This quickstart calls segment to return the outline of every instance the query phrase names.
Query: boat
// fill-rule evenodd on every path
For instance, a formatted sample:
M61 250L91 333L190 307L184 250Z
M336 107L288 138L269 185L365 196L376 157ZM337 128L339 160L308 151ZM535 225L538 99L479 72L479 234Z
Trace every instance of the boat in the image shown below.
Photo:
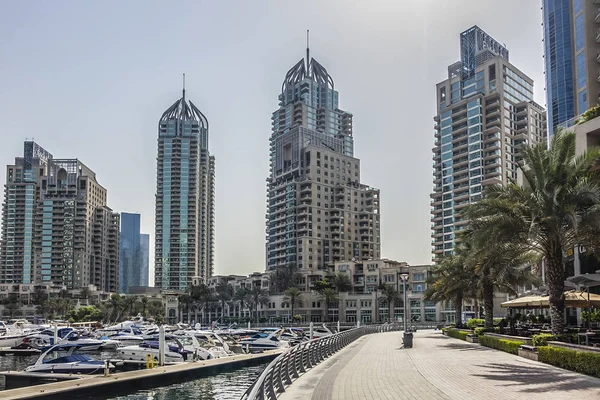
M51 346L62 343L63 344L81 345L81 351L93 351L115 349L121 345L119 342L110 339L102 340L95 339L81 336L77 331L69 327L57 329L56 334L57 343L55 343L54 330L48 329L28 336L22 341L33 347L41 349L43 351L47 350Z
M241 346L248 352L261 352L267 350L272 350L282 348L289 347L289 342L285 341L279 339L276 333L267 334L267 333L260 332L248 338L242 339L240 342Z
M30 333L27 331L17 329L13 326L7 325L3 322L0 321L0 347L6 347L10 348L15 347L22 343L24 339Z
M36 363L26 368L24 372L49 373L76 374L92 374L103 373L106 366L106 362L101 360L95 360L85 354L73 354L75 350L81 349L82 346L78 344L58 344L52 346L41 354ZM60 352L66 353L54 358L53 357ZM108 369L114 369L114 365L108 364Z
M321 327L317 327L313 329L313 339L316 339L333 335L333 333L324 323Z
M149 340L137 345L125 346L117 349L117 358L123 360L147 361L150 356L155 362L159 360L159 342ZM165 362L173 363L186 361L190 352L181 347L177 347L168 345L165 348Z

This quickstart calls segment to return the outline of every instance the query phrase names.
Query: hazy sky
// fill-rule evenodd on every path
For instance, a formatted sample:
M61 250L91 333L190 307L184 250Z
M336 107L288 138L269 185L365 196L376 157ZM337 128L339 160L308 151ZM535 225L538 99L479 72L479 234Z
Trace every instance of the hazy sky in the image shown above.
M247 273L265 269L266 178L268 174L270 124L285 73L305 54L305 30L311 30L311 55L328 69L340 94L340 107L354 114L355 157L360 158L363 183L382 189L382 257L418 264L430 262L430 194L432 187L433 116L435 112L435 84L447 77L447 66L459 59L459 33L476 24L509 49L511 62L533 79L536 102L544 104L541 12L539 0L367 0L137 1L0 1L0 166L12 163L15 156L22 155L23 139L32 138L58 158L77 157L96 172L98 181L108 189L109 206L119 212L141 212L143 232L150 233L153 248L157 123L163 111L181 96L181 74L186 72L186 94L209 118L210 152L216 156L216 274ZM0 182L5 182L5 168L0 168Z

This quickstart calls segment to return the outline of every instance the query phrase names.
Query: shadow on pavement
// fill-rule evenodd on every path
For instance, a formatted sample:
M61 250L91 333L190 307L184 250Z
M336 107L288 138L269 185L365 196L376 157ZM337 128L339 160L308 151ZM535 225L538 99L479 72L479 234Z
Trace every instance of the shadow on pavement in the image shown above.
M485 373L473 375L484 379L506 382L514 382L514 385L537 385L534 387L524 388L520 391L527 393L534 393L558 391L565 391L597 388L600 388L600 381L589 377L564 370L557 370L550 367L537 367L530 365L525 365L521 366L509 364L492 363L476 366L482 369Z
M450 343L441 345L438 345L437 348L443 350L449 350L470 351L489 351L490 349L486 347L482 346L469 344L465 343L459 343L454 342Z

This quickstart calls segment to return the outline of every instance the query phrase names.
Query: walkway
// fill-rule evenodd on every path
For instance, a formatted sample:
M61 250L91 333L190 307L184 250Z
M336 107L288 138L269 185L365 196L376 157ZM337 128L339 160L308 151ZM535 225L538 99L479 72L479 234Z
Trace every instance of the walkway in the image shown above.
M358 400L439 400L496 399L527 400L562 400L576 396L580 398L600 399L600 379L589 377L509 354L444 336L438 331L419 331L415 335L412 349L400 349L402 333L392 332L370 335L362 338L302 376L290 386L278 400Z

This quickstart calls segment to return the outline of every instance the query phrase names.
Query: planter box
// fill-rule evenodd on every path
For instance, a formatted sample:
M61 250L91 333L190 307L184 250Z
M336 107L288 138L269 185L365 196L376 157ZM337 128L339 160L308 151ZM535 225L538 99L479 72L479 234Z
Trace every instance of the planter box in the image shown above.
M525 346L527 347L525 347L521 346L518 350L518 355L525 358L535 361L538 361L538 354L534 347Z
M600 354L600 348L596 347L581 345L567 343L555 341L548 341L548 345L552 347L556 347L573 350L578 351L589 352L593 353Z
M471 334L469 335L467 335L466 340L467 342L472 343L479 343L479 340L477 335Z
M533 345L532 338L530 337L512 336L508 335L504 335L495 333L485 332L484 335L487 336L495 337L501 339L514 340L521 341L527 345Z

